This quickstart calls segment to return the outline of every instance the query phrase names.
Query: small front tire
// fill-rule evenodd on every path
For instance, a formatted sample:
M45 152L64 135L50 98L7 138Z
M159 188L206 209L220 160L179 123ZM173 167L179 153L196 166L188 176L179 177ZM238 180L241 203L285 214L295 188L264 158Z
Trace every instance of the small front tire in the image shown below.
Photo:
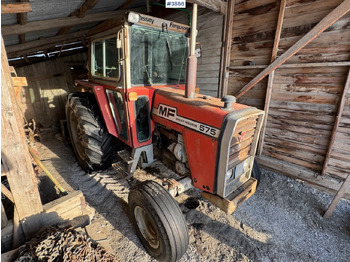
M131 189L129 195L129 206L132 223L140 240L148 253L159 261L176 261L180 259L186 251L188 246L189 240L188 231L185 219L180 209L178 204L166 190L162 186L155 182L151 181L146 181Z

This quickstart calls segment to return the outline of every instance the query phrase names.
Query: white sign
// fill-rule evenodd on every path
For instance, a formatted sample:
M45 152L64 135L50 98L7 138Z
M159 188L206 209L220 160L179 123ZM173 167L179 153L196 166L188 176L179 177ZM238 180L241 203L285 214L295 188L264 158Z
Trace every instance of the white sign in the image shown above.
M166 0L166 8L186 8L186 1L184 0Z
M220 131L219 129L187 118L177 115L177 108L162 104L159 104L158 108L153 108L153 114L163 118L165 118L171 121L187 127L191 129L195 130L199 132L213 137L218 138Z

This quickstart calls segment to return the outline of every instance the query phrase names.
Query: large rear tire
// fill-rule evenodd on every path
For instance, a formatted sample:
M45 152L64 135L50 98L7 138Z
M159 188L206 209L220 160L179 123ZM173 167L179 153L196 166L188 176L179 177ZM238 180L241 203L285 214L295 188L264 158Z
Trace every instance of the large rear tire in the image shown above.
M85 171L89 172L106 168L110 163L113 157L114 147L112 139L113 137L108 132L93 94L87 93L74 93L69 95L66 107L66 116L70 138L78 162Z
M159 261L168 261L170 262L179 260L187 250L189 239L186 222L177 202L172 197L164 188L157 183L152 181L146 181L131 189L129 195L129 205L132 223L140 240L148 253Z

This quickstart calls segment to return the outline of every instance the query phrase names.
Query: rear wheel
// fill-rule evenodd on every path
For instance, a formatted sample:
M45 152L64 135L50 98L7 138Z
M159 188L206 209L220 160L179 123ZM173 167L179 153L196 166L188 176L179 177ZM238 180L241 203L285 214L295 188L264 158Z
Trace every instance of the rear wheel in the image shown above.
M113 157L114 148L113 144L112 137L108 132L106 128L95 99L94 95L89 93L75 93L70 95L66 105L66 116L70 138L77 159L81 167L85 170L89 172L106 168L111 161Z
M160 261L176 261L181 258L187 249L189 241L188 231L186 222L177 202L172 197L164 188L157 183L152 181L148 181L138 185L130 190L129 197L129 205L132 223L140 240L147 251L150 255Z

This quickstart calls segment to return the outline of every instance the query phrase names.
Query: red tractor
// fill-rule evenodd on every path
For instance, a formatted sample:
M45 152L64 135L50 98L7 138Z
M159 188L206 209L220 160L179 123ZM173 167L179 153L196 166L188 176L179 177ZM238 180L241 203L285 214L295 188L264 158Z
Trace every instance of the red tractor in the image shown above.
M113 164L129 181L138 166L142 168L149 166L157 159L179 175L180 179L168 179L162 186L154 181L140 182L131 188L129 195L129 205L133 225L143 245L150 255L161 261L177 261L186 251L189 240L186 222L177 202L174 197L192 187L200 189L204 197L225 211L231 213L256 191L258 171L253 166L257 143L264 112L248 106L236 103L234 97L228 96L221 99L195 94L196 64L194 53L196 15L193 16L193 27L133 12L129 12L126 16L125 21L118 26L95 35L91 37L89 47L89 80L76 82L85 91L68 95L66 114L71 141L78 161L82 168L89 172L109 167L114 157L115 138L124 143L127 149L120 150L118 154L123 161ZM191 52L189 58L189 38L191 42Z

